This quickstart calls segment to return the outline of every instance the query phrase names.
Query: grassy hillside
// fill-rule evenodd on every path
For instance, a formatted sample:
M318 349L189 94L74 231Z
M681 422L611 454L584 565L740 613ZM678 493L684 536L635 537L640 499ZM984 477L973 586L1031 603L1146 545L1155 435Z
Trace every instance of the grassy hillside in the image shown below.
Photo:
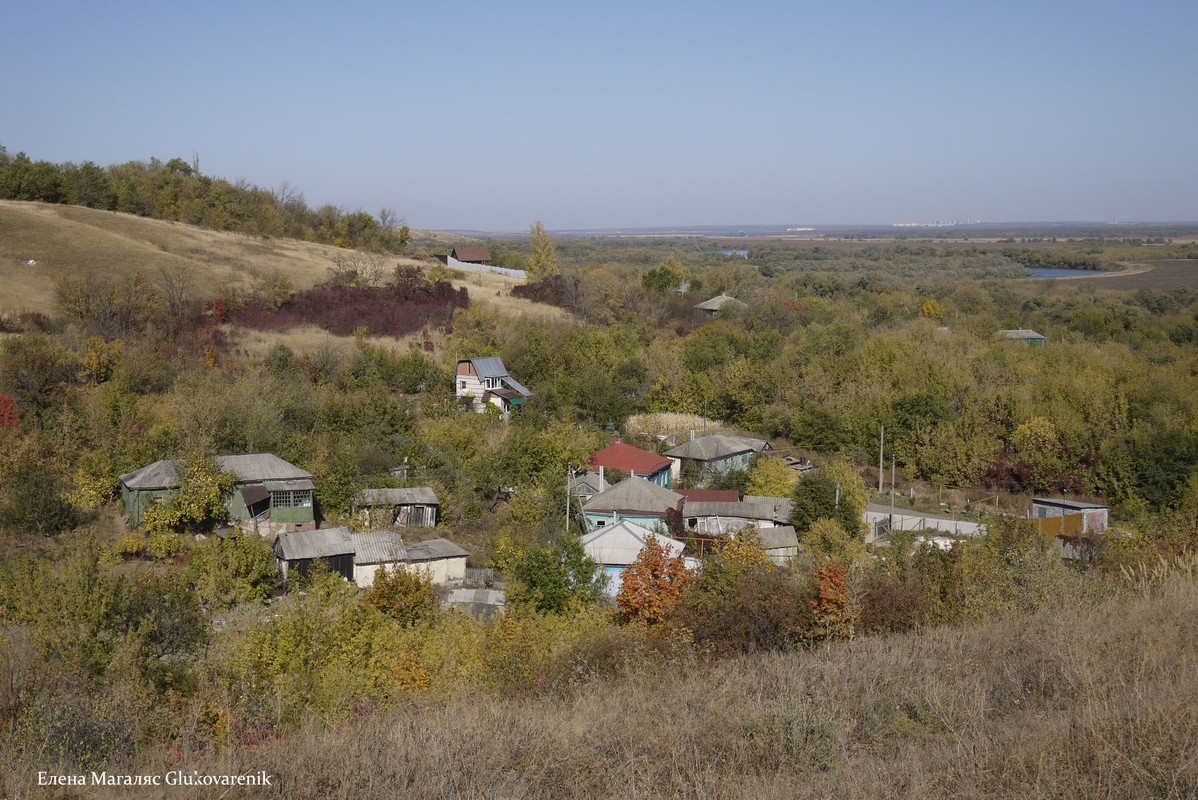
M397 711L367 712L357 720L323 730L316 719L300 733L220 753L129 764L132 774L164 774L169 768L218 775L264 771L275 779L276 789L248 791L244 796L275 796L280 784L286 797L771 798L971 797L976 798L1193 797L1198 790L1198 675L1193 666L1198 656L1198 586L1184 568L1166 579L1124 588L1120 596L1097 601L1063 596L1057 606L1000 621L840 643L812 652L761 654L706 663L649 653L620 653L618 666L600 646L564 655L575 663L565 677L515 700L481 696L419 699ZM144 796L105 787L69 794L74 797ZM181 800L213 796L210 790L183 787L171 792ZM27 787L34 776L12 770L9 787ZM595 677L595 666L615 677Z
M207 297L215 297L224 286L249 287L257 277L279 272L301 289L323 281L333 260L347 252L336 247L282 238L264 239L84 207L0 200L0 278L5 291L0 296L0 313L35 311L52 314L57 311L54 282L56 276L91 271L115 276L139 270L151 277L163 266L189 265L201 279L198 288ZM518 280L479 272L454 283L468 288L474 301L485 300L503 313L545 318L564 318L559 309L508 296L511 288ZM329 337L314 327L266 337L302 349L312 348ZM263 348L262 335L250 334L246 346L255 353ZM419 240L436 241L448 235L416 231ZM395 263L419 263L412 259L395 257Z

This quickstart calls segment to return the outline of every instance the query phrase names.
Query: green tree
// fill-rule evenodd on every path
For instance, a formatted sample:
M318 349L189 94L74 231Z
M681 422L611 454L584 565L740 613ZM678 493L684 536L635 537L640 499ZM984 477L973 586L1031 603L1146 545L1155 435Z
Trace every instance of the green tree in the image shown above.
M657 267L646 272L642 276L642 287L647 290L664 293L673 290L681 284L683 279L682 265L672 253L665 261Z
M859 473L846 461L835 459L821 469L803 476L795 488L792 521L798 533L805 533L818 519L832 519L838 522L845 531L857 537L862 536L864 525L864 512L868 502L868 496Z
M277 580L277 561L269 545L259 534L238 529L226 538L210 537L192 551L188 577L206 608L221 610L239 603L264 601Z
M539 219L531 227L531 240L532 258L527 271L529 282L535 282L558 272L555 248L548 234Z
M779 497L790 497L793 493L795 486L795 473L781 458L763 457L757 459L750 469L745 487L745 493L758 496Z
M577 537L564 535L550 548L528 547L519 552L508 571L515 584L509 591L508 598L518 605L526 605L543 612L564 613L572 607L591 605L602 596L603 581L597 565L586 553Z

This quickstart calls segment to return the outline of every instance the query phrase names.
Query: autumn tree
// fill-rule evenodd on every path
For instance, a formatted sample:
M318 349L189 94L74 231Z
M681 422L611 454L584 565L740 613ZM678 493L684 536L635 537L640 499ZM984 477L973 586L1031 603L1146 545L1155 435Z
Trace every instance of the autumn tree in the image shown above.
M436 608L436 599L431 578L423 571L405 569L397 564L390 567L381 566L376 573L372 584L363 597L365 603L400 622L404 626L410 626L432 614Z
M786 463L779 458L766 458L758 458L749 471L745 489L745 494L770 497L790 497L794 490L795 484L795 473Z
M541 221L537 220L531 228L531 240L532 258L527 271L529 281L540 280L550 275L558 273L558 268L555 249L553 244Z
M650 625L660 624L679 602L685 586L694 576L693 572L687 567L681 554L671 557L666 548L655 536L649 536L640 551L635 562L623 571L621 586L616 596L617 616L623 622L639 622Z

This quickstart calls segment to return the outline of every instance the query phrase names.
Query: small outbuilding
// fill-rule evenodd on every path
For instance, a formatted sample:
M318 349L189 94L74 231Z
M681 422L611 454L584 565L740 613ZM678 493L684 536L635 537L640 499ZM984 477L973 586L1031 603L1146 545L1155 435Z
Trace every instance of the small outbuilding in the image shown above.
M724 309L739 311L749 307L746 303L726 294L720 294L708 300L693 306L696 314L703 317L715 317Z
M439 502L434 490L430 487L368 489L360 492L353 500L353 512L358 513L369 528L397 526L404 527L435 527L437 519Z
M275 541L272 547L286 581L290 576L307 574L317 560L322 560L334 571L361 588L370 588L380 567L390 566L423 573L436 585L463 581L468 552L444 538L406 545L398 531L383 530L352 533L345 527L327 529L283 533Z

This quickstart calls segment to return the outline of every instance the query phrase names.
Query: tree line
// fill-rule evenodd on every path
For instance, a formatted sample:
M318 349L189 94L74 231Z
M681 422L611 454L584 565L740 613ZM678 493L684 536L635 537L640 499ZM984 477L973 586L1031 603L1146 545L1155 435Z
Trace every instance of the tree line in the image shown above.
M0 145L0 199L76 205L196 225L210 229L266 237L285 237L349 248L398 253L409 244L410 230L395 211L383 208L377 217L361 210L348 212L329 203L314 209L307 204L301 191L287 184L277 189L262 188L242 180L234 182L200 173L197 159L190 164L178 157L163 162L156 158L102 167L93 162L55 164L45 160L32 160L23 152L11 155Z

